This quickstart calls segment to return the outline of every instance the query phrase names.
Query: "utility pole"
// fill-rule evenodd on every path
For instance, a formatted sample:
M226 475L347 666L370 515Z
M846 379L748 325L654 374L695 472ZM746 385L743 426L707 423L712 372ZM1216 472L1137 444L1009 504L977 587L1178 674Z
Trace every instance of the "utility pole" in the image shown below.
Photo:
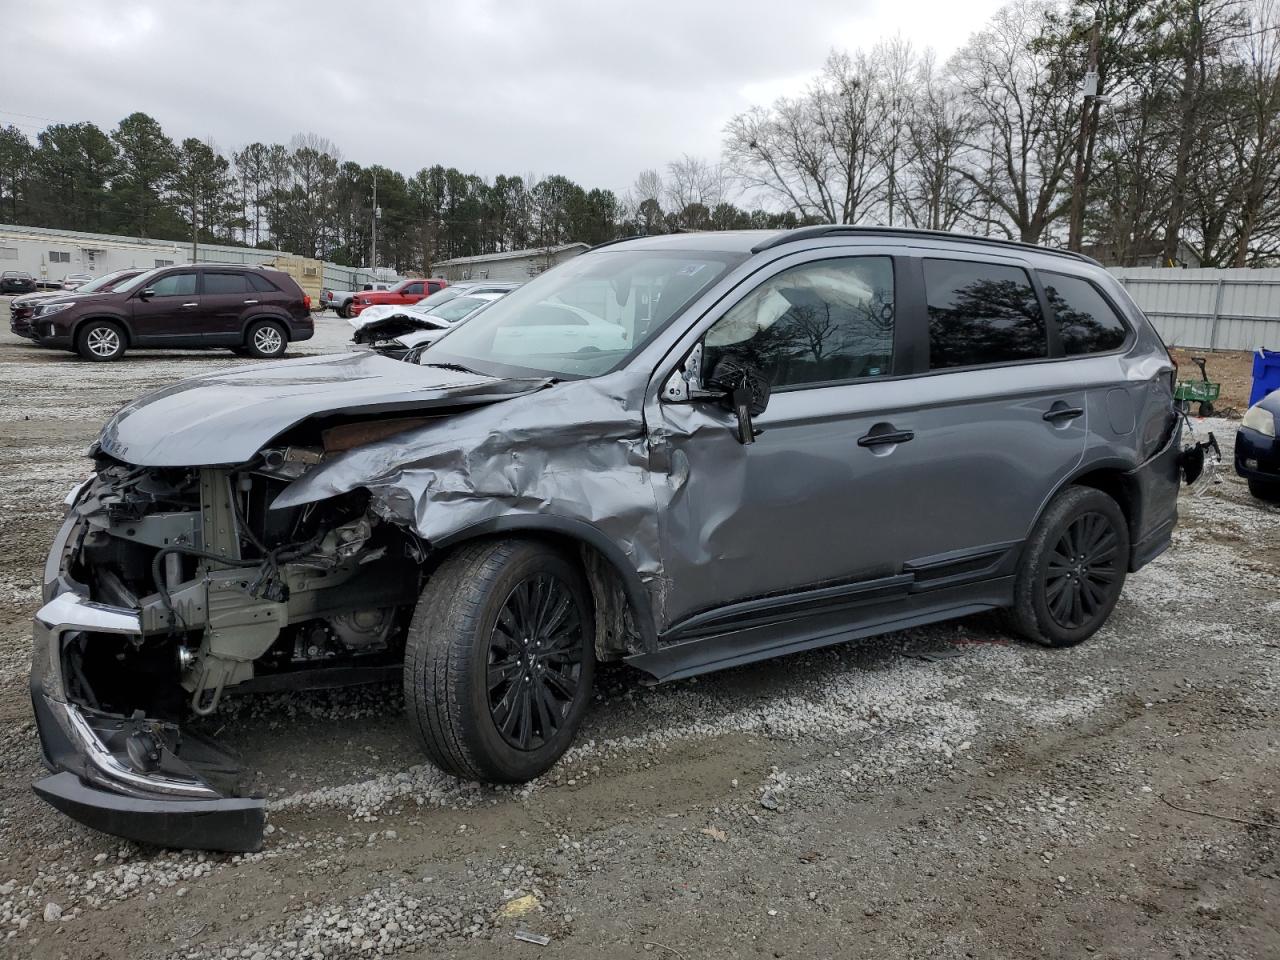
M373 205L371 225L372 246L371 255L371 267L375 272L377 267L377 222L379 212L377 202L377 175L375 169L373 177Z
M1082 242L1085 195L1087 191L1086 176L1086 157L1094 102L1098 95L1098 56L1100 39L1101 19L1095 19L1090 30L1089 61L1084 81L1084 95L1080 126L1077 143L1070 214L1068 249L1079 252Z

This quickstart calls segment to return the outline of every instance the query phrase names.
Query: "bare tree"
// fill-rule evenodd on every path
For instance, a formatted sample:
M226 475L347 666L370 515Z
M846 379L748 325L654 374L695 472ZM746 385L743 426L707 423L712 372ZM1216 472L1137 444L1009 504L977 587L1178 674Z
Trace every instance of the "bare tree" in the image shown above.
M949 64L954 78L972 107L974 120L971 137L958 170L973 187L977 197L1001 213L1016 238L1031 243L1042 242L1051 226L1067 211L1066 181L1073 155L1074 125L1070 106L1076 87L1061 58L1036 48L1053 4L1042 0L1017 0L996 13L986 28L974 35Z
M870 63L865 56L832 51L819 75L801 97L778 99L771 108L756 107L734 117L726 126L724 147L727 166L745 187L760 191L803 217L816 217L834 223L853 223L867 216L881 198L886 176L880 161L882 128L885 121L883 100L877 95Z
M975 192L973 184L959 172L959 159L971 136L972 118L968 107L956 88L939 74L934 54L929 50L918 62L910 111L906 120L906 150L901 189L902 211L907 222L916 227L939 230L952 230L967 213L971 220L977 219L971 207Z

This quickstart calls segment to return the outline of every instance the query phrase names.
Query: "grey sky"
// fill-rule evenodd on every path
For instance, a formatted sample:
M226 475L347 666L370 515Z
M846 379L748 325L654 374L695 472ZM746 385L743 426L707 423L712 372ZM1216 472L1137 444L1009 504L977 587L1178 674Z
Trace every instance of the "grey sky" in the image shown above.
M111 2L50 2L6 0L0 66L0 124L16 123L32 137L48 118L64 122L91 120L108 129L134 109L154 115L172 136L210 138L226 152L255 140L286 143L295 132L315 132L335 142L345 160L384 164L408 174L436 162L480 175L563 173L584 185L624 191L637 172L688 153L717 157L723 124L736 112L801 88L832 46L852 49L898 33L946 56L1000 6L1000 0L772 0L593 2L589 0L386 2Z

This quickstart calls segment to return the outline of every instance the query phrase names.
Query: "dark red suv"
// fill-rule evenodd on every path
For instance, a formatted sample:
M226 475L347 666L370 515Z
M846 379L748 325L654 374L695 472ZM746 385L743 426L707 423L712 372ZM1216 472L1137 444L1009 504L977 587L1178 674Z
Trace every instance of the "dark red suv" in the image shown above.
M71 349L85 359L97 361L118 360L128 348L166 348L199 349L223 347L244 355L266 358L282 356L290 341L310 339L315 332L308 298L292 278L280 270L240 265L200 264L153 269L116 286L110 292L69 293L40 303L29 322L34 341L43 346Z

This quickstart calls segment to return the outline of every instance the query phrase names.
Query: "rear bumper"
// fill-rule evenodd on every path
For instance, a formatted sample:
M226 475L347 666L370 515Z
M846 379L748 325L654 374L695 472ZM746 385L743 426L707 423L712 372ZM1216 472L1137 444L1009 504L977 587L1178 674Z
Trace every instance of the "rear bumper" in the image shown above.
M1177 519L1177 502L1181 479L1179 460L1181 445L1181 420L1176 420L1164 445L1158 452L1126 475L1126 486L1132 493L1130 572L1137 571L1168 549Z
M1243 478L1274 481L1280 479L1280 440L1247 427L1240 427L1237 433L1235 443L1234 462L1236 473Z
M261 799L224 796L194 771L184 758L201 749L198 743L187 745L175 725L135 715L129 718L88 709L69 701L63 678L63 638L81 632L131 635L142 631L136 611L93 603L70 591L58 594L36 614L33 629L33 661L30 685L34 713L45 762L55 774L34 784L34 791L58 810L93 828L138 842L164 846L242 852L261 849L266 807Z

